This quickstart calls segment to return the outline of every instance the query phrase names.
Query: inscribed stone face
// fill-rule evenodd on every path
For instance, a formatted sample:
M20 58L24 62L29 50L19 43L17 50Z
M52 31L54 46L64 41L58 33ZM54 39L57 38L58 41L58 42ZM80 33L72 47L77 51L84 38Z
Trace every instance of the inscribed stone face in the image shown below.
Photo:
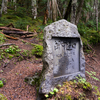
M53 71L54 75L54 77L56 77L69 74L74 73L79 71L79 39L73 38L53 38L52 40L53 44L52 42L53 45L52 45L54 60L54 64L53 62L54 67Z

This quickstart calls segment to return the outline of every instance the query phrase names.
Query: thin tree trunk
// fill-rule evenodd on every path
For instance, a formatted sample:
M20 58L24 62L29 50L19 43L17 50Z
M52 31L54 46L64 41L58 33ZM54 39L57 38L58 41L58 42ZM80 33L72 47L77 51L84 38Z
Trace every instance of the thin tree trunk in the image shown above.
M76 10L77 0L73 0L71 6L71 23L75 24L76 14Z
M71 8L72 0L70 0L65 14L64 19L66 19L67 20L70 15L71 11Z
M96 21L96 29L98 32L98 0L95 0L95 9Z
M78 8L76 19L76 25L77 25L81 16L81 13L84 2L84 0L81 0L79 5Z
M66 12L66 7L64 7L63 10L63 19ZM66 4L64 5L67 5L67 1L63 2Z
M51 0L48 0L47 3L48 16L48 18L51 18L52 20L52 13L51 4Z
M56 6L57 2L56 0L52 0L52 20L55 21L56 21L57 17L57 4Z
M59 14L60 18L62 18L62 16L57 3L56 1L57 10Z
M7 11L7 6L8 0L2 0L1 12L0 15L2 15L3 10L6 15Z
M33 16L35 20L37 17L37 5L36 0L31 0L32 4L32 18Z

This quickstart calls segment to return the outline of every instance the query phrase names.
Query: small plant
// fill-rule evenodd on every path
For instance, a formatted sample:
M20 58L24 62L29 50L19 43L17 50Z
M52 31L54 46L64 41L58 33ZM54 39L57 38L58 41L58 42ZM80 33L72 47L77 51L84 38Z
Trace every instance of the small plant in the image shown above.
M6 53L15 54L15 53L20 51L22 50L18 49L18 46L9 46L9 48L5 49L5 51Z
M29 51L27 50L23 50L22 54L25 56L29 56Z
M5 38L3 34L0 34L0 44L4 43L6 38Z
M58 89L56 88L54 88L54 90L50 92L48 93L50 94L45 94L46 99L47 98L51 95L53 95L58 92Z
M2 94L0 94L0 100L7 100L7 98Z
M1 79L0 82L0 88L3 87L3 83Z
M99 96L99 100L100 98L100 91L99 91L97 86L92 87L97 91L92 93L96 94L95 95Z
M43 53L42 54L43 50L43 46L39 45L35 45L33 49L32 50L32 54L38 56L36 57L41 57Z
M78 80L78 86L81 87L86 90L92 90L92 86L88 81L87 83L86 79L79 76L80 77L76 77Z
M97 77L94 76L96 76L96 72L90 71L91 72L86 71L87 74L92 78L97 81L100 81Z

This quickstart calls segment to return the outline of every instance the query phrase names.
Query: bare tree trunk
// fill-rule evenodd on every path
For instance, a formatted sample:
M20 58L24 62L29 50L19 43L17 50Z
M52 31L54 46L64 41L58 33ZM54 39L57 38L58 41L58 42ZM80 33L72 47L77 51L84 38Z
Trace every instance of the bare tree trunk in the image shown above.
M70 0L65 14L64 19L66 19L67 20L70 15L71 11L71 8L72 0Z
M63 10L63 19L66 12L66 7L64 7ZM67 1L65 1L65 5L67 5Z
M31 0L32 4L32 18L33 16L35 20L37 16L37 4L36 0Z
M57 4L56 6L57 2L56 0L52 0L52 20L55 21L56 21L57 17Z
M51 0L48 0L47 3L48 16L48 18L52 19L52 13L51 4Z
M76 25L77 25L81 16L81 13L84 2L84 0L81 0L79 5L78 8L76 19Z
M98 32L98 0L95 0L95 9L96 21L96 29Z
M73 0L71 6L71 23L75 24L76 14L76 10L77 0Z
M7 6L8 0L2 0L2 3L0 15L2 15L3 10L6 15L7 11Z

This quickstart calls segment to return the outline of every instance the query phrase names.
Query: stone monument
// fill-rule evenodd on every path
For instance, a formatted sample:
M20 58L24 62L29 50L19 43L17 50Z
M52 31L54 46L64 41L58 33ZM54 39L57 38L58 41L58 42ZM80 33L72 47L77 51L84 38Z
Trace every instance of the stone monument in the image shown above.
M71 80L75 79L75 77L79 75L83 77L85 77L85 60L83 51L83 47L82 42L80 36L78 32L77 26L63 19L46 26L44 30L44 38L43 45L44 49L43 56L43 68L42 72L41 83L39 89L39 93L42 94L46 94L53 90L56 85L61 84L65 81L68 80L68 81Z

